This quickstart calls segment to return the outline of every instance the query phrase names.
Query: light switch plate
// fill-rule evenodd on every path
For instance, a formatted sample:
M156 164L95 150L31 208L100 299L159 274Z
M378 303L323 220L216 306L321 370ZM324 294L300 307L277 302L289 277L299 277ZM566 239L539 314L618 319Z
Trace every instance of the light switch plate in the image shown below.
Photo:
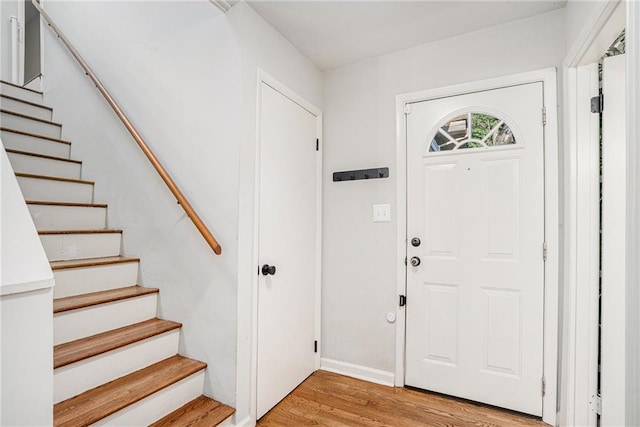
M390 213L390 204L378 204L373 206L373 222L391 222Z

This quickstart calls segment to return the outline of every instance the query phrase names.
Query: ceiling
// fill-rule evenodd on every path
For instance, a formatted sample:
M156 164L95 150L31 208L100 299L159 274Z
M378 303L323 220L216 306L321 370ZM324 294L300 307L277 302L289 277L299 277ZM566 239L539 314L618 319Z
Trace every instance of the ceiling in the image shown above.
M565 7L567 1L517 0L489 1L477 0L473 1L443 0L438 1L364 0L352 1L330 0L248 0L249 4L268 22L322 70L335 68L369 58L425 43L442 39L521 19Z

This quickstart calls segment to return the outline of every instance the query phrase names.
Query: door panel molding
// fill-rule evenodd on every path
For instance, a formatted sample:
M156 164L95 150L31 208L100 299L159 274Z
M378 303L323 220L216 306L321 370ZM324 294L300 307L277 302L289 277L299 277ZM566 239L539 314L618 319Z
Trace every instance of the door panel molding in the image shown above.
M546 109L546 125L544 129L544 143L545 241L547 245L547 260L545 264L544 319L543 339L544 343L543 370L545 381L545 393L543 399L543 421L555 426L556 420L558 357L558 307L559 229L558 170L558 137L556 72L555 67L541 70L399 95L396 98L396 132L397 202L398 212L397 235L397 291L399 295L406 295L406 271L405 267L407 228L407 175L406 114L411 109L408 104L483 91L538 82L543 82L543 103ZM404 307L397 307L395 386L404 386L405 358L406 311Z

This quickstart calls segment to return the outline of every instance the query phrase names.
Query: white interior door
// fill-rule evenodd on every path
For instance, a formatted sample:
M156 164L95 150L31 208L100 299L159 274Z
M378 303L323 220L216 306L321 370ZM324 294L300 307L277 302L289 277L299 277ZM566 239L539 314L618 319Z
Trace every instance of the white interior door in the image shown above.
M262 82L260 112L260 189L259 212L259 251L257 373L257 418L261 417L305 379L315 370L314 342L316 338L316 292L318 265L317 217L319 210L317 168L319 155L316 149L317 117L267 84ZM267 265L266 270L262 272L262 265Z
M602 113L602 266L601 313L601 389L602 403L601 426L625 426L625 298L626 246L626 116L626 54L603 59L602 88L605 106Z
M407 117L407 251L409 262L407 269L406 384L540 416L542 411L544 267L543 251L544 231L543 84L539 82L415 103Z

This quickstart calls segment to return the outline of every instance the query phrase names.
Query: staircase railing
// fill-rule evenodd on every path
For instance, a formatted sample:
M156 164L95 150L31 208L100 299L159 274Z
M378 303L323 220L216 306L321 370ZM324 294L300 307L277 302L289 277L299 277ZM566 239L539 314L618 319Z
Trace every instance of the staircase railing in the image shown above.
M215 253L219 255L222 251L221 246L199 216L171 177L154 154L140 134L96 75L63 33L47 13L36 0L32 0L33 5L40 14L84 70L86 75L90 78L104 97L124 125L165 183L187 215Z

